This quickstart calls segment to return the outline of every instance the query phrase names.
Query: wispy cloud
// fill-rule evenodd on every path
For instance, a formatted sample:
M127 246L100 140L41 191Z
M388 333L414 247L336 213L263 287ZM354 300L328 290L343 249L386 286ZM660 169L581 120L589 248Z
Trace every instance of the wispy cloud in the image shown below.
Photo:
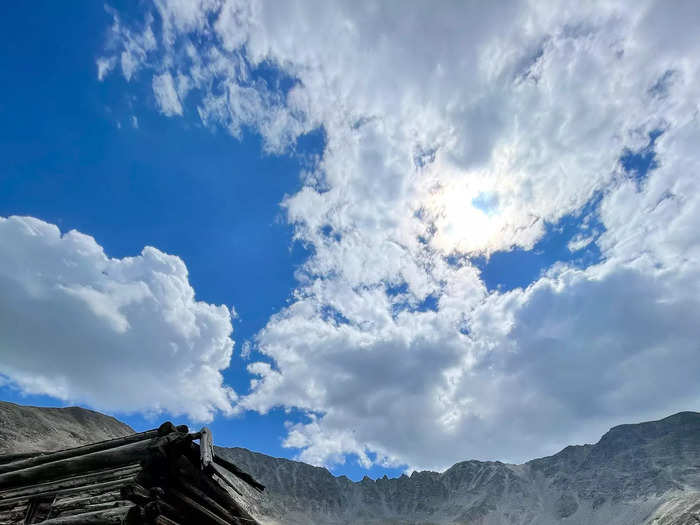
M154 94L161 113L167 116L182 115L183 109L176 91L172 76L167 72L153 77L152 85Z

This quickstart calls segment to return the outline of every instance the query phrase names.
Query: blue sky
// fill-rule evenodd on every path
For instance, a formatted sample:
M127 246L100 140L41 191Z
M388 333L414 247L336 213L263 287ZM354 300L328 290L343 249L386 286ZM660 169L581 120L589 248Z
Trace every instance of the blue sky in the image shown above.
M84 3L84 16L77 17L53 3L46 3L40 11L28 4L15 6L3 19L2 37L11 50L0 59L6 80L1 87L3 122L0 152L6 163L1 178L0 215L30 215L58 225L62 231L76 229L94 236L112 258L135 255L147 244L180 256L186 263L198 300L235 306L239 318L233 323L239 348L263 327L270 316L286 304L295 286L294 271L309 253L302 243L293 241L291 227L285 223L279 204L285 195L297 192L301 185L299 176L308 156L318 155L323 147L323 134L315 131L299 139L295 152L284 155L264 155L258 135L251 131L238 141L224 132L205 129L194 117L187 122L174 121L158 114L148 85L135 87L146 96L124 96L122 81L101 84L96 77L95 56L102 47L111 16L97 3ZM262 416L249 412L232 419L218 420L211 424L221 445L240 446L277 456L293 456L280 445L285 421L296 417L275 412ZM2 399L19 403L52 406L66 404L52 397L23 394L7 385L0 390ZM148 418L136 414L118 413L118 417L140 431L152 427L171 414ZM396 473L397 469L361 469L351 463L334 471L354 478ZM224 372L225 381L239 391L246 391L250 377L241 367L232 367ZM68 39L60 28L62 19L73 28ZM41 39L26 38L27 34L44 35ZM133 128L132 116L137 116L139 128Z
M536 7L520 3L475 7L417 5L415 12L334 2L319 11L302 2L295 11L242 0L209 7L171 0L158 3L80 3L70 12L51 2L3 6L0 100L0 217L31 217L0 222L0 284L5 288L0 303L0 398L14 402L53 405L77 404L110 412L140 430L167 418L212 426L217 443L320 464L354 479L398 474L414 468L439 469L466 458L520 461L596 437L612 425L694 408L700 393L673 387L698 368L694 323L682 315L697 298L686 296L698 282L695 190L694 43L674 40L649 21L662 16L653 1L633 20L623 5L577 13L553 9L546 21ZM634 378L647 377L664 395L651 400ZM420 26L425 38L420 50L406 43ZM498 20L511 20L512 36L503 37ZM116 366L125 383L112 385L109 376ZM543 20L527 33L523 20ZM43 327L30 337L23 325ZM563 383L574 369L577 383Z

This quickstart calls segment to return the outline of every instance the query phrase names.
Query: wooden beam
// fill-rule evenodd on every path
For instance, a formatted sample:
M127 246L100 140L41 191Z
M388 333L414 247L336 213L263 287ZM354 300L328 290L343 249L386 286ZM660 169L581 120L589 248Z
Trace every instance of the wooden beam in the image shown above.
M255 501L250 498L254 498L257 493L252 488L248 488L251 494L245 496L229 479L230 474L225 476L216 474L213 474L209 482L215 485L216 488L225 492L230 506L235 507L238 518L241 522L248 523L258 523L251 514L252 510L249 506Z
M122 499L129 500L139 504L144 504L152 500L153 497L150 491L137 483L131 483L120 488L120 495Z
M45 493L67 494L84 491L98 490L108 490L112 487L118 487L133 482L140 470L139 465L124 468L70 477L55 481L28 486L0 493L0 507L5 507L19 501Z
M200 430L200 464L201 470L206 471L213 462L214 460L213 441L211 432L206 426Z
M61 517L73 516L95 512L126 507L130 508L134 506L132 502L119 500L109 502L90 504L86 504L82 506L63 510L57 513Z
M134 523L131 517L138 513L138 509L134 506L125 506L112 509L98 511L77 515L54 518L41 522L41 525L122 525L130 522Z
M219 455L214 455L214 461L241 479L257 489L262 492L266 488L262 484L257 481L249 474L240 469L238 466L230 462Z
M160 499L151 501L144 506L144 514L147 519L152 520L161 515L165 515L172 518L181 517L182 513L176 509L166 501Z
M155 525L180 525L179 523L173 520L162 515L158 515L154 521Z
M232 489L241 496L244 496L239 489L228 477L232 474L218 465L213 463L212 468L212 479L214 480L226 490L226 486ZM219 479L225 483L225 486L223 486Z
M227 521L188 496L180 492L173 488L169 488L168 494L178 499L183 504L193 510L207 521L219 525L231 525L231 523Z
M208 508L220 516L234 522L239 518L230 510L225 508L216 501L201 490L190 483L183 480L178 480L179 485L192 496L205 504L207 508ZM236 506L235 511L241 511Z
M23 469L51 462L113 448L128 444L151 439L158 436L158 429L136 434L73 448L46 454L42 454L0 465L0 474Z
M112 503L125 500L121 496L120 490L113 489L111 491L95 495L86 495L80 494L74 497L58 499L52 503L52 511L56 514L60 514L65 511L85 508L86 506L91 505L108 503Z
M188 435L173 433L166 436L125 444L112 448L91 452L84 455L63 458L52 462L0 474L0 488L26 485L40 481L55 479L93 470L112 468L129 464L148 456L152 450L158 449L163 450L179 442L187 441Z

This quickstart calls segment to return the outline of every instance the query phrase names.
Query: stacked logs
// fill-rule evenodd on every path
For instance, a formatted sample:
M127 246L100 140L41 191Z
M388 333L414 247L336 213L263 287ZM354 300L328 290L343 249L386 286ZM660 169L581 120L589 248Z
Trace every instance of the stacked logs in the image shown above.
M191 434L186 426L176 427L168 422L154 430L62 451L0 462L0 525L41 523L47 525L134 524L183 525L188 522L210 525L253 525L258 523L253 516L257 498L263 487L235 466L216 456L213 450L211 432L206 428Z

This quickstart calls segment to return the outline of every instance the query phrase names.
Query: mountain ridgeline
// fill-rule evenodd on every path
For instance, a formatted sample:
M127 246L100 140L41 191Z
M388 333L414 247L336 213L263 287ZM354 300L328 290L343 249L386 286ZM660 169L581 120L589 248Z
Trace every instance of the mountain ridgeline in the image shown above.
M458 463L442 473L423 471L393 479L382 478L375 481L367 478L355 483L344 477L335 477L325 469L283 459L274 458L239 448L219 449L221 453L266 485L269 516L285 516L279 523L298 524L413 524L417 525L440 524L570 524L593 525L639 524L670 525L700 524L700 413L685 412L654 422L619 426L612 429L595 445L569 446L557 454L518 465L495 462L467 461Z
M77 407L59 408L52 408L25 406L0 401L0 455L22 454L71 448L93 442L126 436L135 433L132 428L112 417L93 411Z
M384 478L354 482L343 476L335 477L328 470L298 462L268 456L240 448L217 448L217 453L236 464L266 486L262 509L266 525L438 525L448 524L491 525L539 525L562 524L589 525L700 525L700 412L682 412L659 421L614 427L595 445L569 446L557 454L518 465L497 462L463 461L442 473L423 471L393 479ZM79 408L53 409L26 407L0 402L0 453L8 454L63 448L133 432L129 427L110 417Z

